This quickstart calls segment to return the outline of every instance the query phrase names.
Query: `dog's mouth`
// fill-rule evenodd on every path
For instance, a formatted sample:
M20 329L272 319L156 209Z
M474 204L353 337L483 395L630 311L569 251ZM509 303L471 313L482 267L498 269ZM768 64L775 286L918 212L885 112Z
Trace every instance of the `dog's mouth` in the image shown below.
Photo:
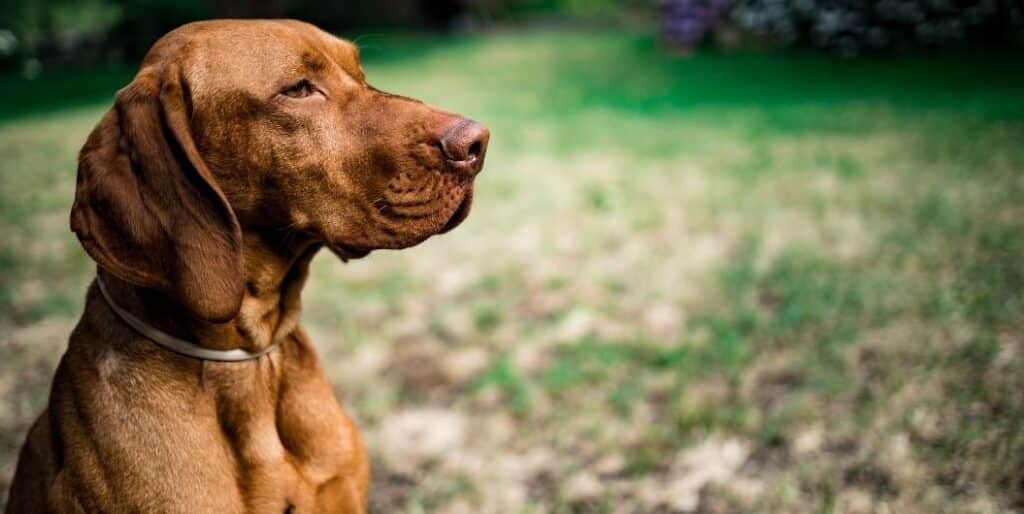
M472 205L473 193L472 188L469 188L465 193L461 202L447 222L443 226L438 233L443 234L452 230L462 223L468 216Z
M327 246L329 249L344 261L361 258L366 256L374 249L354 246L338 243Z
M447 233L461 224L468 216L472 205L473 193L472 188L468 188L464 194L461 201L441 228L432 234L411 236L397 240L391 239L373 245L355 244L344 242L333 242L327 246L337 255L344 260L358 259L366 256L376 249L397 249L415 245L433 235Z

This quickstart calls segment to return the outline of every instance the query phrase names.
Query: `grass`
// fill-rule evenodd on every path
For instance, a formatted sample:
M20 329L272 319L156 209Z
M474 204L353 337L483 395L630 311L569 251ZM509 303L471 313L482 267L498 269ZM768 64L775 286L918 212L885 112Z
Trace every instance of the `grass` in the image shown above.
M702 53L686 60L662 54L652 39L641 35L536 31L451 39L393 36L360 37L368 75L376 85L465 113L490 125L494 136L474 213L459 230L410 250L380 253L344 266L328 256L316 260L303 315L338 392L362 426L375 461L375 512L614 513L687 511L693 496L701 512L1015 512L1024 506L1024 246L1024 71L1016 54L961 54L837 60L810 54ZM0 80L7 103L0 114L0 330L0 486L6 485L22 435L45 401L49 379L94 269L67 229L76 151L127 73L110 71Z

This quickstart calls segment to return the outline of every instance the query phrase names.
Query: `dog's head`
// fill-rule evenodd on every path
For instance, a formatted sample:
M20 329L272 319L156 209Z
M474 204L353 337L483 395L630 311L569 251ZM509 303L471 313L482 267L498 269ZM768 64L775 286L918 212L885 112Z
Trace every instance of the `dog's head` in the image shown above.
M406 247L453 228L469 214L474 177L482 167L490 133L482 125L415 100L378 91L366 82L355 46L307 24L291 21L217 21L194 23L171 32L153 46L133 81L118 93L114 108L103 118L82 149L71 225L89 255L104 269L132 283L157 289L179 300L196 317L220 322L234 317L242 297L241 252L243 233L268 233L277 230L309 236L344 258L361 257L373 249Z

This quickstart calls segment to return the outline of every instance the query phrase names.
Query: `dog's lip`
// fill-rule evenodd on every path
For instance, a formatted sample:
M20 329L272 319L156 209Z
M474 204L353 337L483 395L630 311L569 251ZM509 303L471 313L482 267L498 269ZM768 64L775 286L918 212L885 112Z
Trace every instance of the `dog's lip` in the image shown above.
M464 195L462 200L447 221L436 234L442 234L452 230L468 217L472 202L473 193L472 189L468 189ZM379 248L354 245L341 242L334 242L327 245L331 251L344 260L357 259L367 256L374 250Z
M471 207L473 195L473 190L470 188L464 195L462 201L445 224L438 233L441 234L447 233L457 227L463 221L467 218Z
M335 243L328 246L337 255L344 260L357 259L364 257L373 251L373 248L368 248L349 245L341 243Z

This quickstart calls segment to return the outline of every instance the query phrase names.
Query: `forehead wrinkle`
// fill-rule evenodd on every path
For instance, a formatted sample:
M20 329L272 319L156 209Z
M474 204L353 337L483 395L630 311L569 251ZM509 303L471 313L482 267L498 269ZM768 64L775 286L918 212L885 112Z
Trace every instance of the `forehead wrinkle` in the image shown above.
M351 78L359 82L363 82L363 76L359 64L359 55L358 48L350 42L326 32L318 29L319 36L316 47L328 60L339 68L343 72Z
M345 62L349 59L337 59L334 52L327 51L323 52L332 63L350 78L357 81L361 81L362 79L358 66L351 62Z
M341 40L317 28L312 32L305 30L297 30L293 29L294 41L300 42L303 47L300 51L300 57L297 69L301 69L311 73L324 74L333 66L339 69L348 76L357 80L359 76L346 67L344 63L336 59L329 45Z
M353 70L348 72L352 77L364 83L365 83L365 76L360 65L360 54L358 46L351 42L340 38L334 38L335 42L340 42L342 47L347 51L346 56L350 62Z
M311 52L307 51L302 53L301 59L302 67L312 72L321 72L327 67L327 63L320 57Z

